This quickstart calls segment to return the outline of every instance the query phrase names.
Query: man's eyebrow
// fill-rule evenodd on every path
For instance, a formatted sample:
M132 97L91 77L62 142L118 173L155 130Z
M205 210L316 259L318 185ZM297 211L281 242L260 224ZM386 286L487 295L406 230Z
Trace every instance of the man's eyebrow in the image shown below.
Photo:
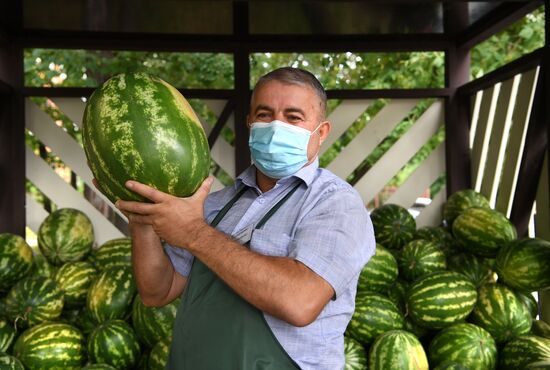
M297 107L289 107L284 110L285 113L299 113L303 115L305 115L305 113L301 108Z
M273 108L269 106L261 104L255 108L254 113L256 113L261 110L266 110L272 112L273 110Z

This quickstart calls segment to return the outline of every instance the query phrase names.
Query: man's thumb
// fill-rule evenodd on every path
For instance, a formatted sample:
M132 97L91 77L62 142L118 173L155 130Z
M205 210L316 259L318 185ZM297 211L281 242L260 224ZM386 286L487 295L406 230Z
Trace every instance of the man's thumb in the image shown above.
M206 198L210 192L211 187L214 180L212 176L208 176L203 182L197 191L196 190L195 196L197 196L201 198Z

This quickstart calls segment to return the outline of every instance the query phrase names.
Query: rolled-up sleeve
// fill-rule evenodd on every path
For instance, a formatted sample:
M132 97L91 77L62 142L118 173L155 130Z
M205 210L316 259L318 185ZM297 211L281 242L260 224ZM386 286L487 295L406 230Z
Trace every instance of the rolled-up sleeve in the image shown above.
M375 251L375 243L373 227L367 211L360 197L353 188L339 188L325 193L321 199L301 221L297 226L293 240L289 250L289 257L301 262L328 282L333 288L338 298L358 275Z
M165 251L176 271L181 275L185 277L189 276L194 256L186 250L180 248L174 247L166 243L163 246Z

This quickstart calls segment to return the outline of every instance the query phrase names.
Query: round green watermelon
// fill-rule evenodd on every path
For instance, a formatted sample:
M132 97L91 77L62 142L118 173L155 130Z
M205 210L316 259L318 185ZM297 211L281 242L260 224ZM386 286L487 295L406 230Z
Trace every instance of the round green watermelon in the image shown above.
M419 239L430 240L428 241L436 242L447 257L459 252L459 248L458 244L455 240L450 232L446 229L442 227L433 227L428 226L417 229L414 235L414 240Z
M474 307L477 299L477 292L473 283L463 275L452 271L439 271L434 273L424 276L415 281L409 288L407 302L407 311L414 323L423 327L430 329L440 329L458 322L464 319L470 314Z
M463 212L453 223L452 230L455 237L459 242L463 248L472 253L484 257L494 257L501 247L517 238L517 233L515 227L506 217L499 212L488 208L476 207L472 207Z
M344 339L344 343L345 365L344 370L363 370L367 368L367 353L364 348L359 342L352 338L345 336Z
M5 320L0 320L0 353L7 353L16 336L16 332L14 326L9 322Z
M35 277L28 277L22 280L12 287L6 298L6 309L9 319L16 322L17 326L27 327L35 325L45 321L54 320L60 316L63 308L64 302L63 294L57 285L55 281L41 276Z
M98 248L93 250L89 258L97 270L101 271L113 267L117 268L120 267L132 267L131 258L132 243L130 238L117 238L106 242Z
M159 78L142 73L127 73L117 75L111 78L95 91L87 102L83 118L83 139L84 149L92 172L98 181L101 190L113 203L118 199L144 201L145 199L125 187L126 181L132 179L178 197L184 197L193 194L208 175L210 166L209 146L205 133L198 118L191 107L178 90Z
M469 278L476 287L478 287L493 280L493 272L481 258L469 253L459 253L448 257L447 261L448 269L462 274Z
M406 313L406 304L407 294L409 286L409 282L407 282L401 279L397 279L394 283L390 289L388 289L387 294L388 298L398 307L401 312Z
M72 262L81 260L85 258L91 250L94 240L94 233L92 224L89 218L82 212L78 210L70 208L61 208L51 213L41 224L38 231L38 244L41 252L49 262L57 266L61 265L67 262Z
M513 338L524 334L528 334L531 329L531 325L532 319L529 310L513 290L504 285L491 283L481 286L478 290L477 302L475 307L470 316L470 321L488 331L497 343L505 343Z
M546 361L550 361L550 339L531 335L526 335L510 340L499 353L499 370L510 370L527 369L531 365Z
M39 253L34 255L33 260L33 267L31 273L34 276L41 276L53 279L57 270L57 267L48 262L48 261L43 255Z
M85 353L84 338L79 330L70 325L62 323L43 323L28 329L19 336L14 346L13 353L29 370L75 369L80 369L81 366L85 359Z
M83 334L88 335L97 327L97 323L96 322L86 307L85 305L83 308L79 310L79 314L78 317L75 322L75 326L79 328L79 330L81 330Z
M526 238L514 241L504 246L499 252L496 259L495 269L500 279L507 285L518 290L531 292L541 290L550 287L550 242L537 238Z
M379 335L389 330L403 328L404 322L403 316L395 304L388 298L379 293L371 292L364 292L357 295L355 305L355 310L349 323L347 329L348 334L365 346L369 344Z
M65 264L58 269L55 275L54 279L64 294L65 302L66 307L79 307L85 304L88 291L97 274L96 270L91 263L84 261L77 262L70 262Z
M428 355L430 364L433 367L441 365L448 361L453 361L458 363L471 370L492 370L496 369L497 361L497 349L496 344L490 333L478 326L468 323L458 323L442 330L433 338L429 345Z
M0 369L5 370L25 370L25 369L22 363L15 357L0 352Z
M412 240L416 231L416 223L412 215L404 208L395 204L386 204L373 210L370 216L374 227L376 242L389 249L401 249L407 243Z
M531 334L534 335L548 339L550 339L550 324L544 321L540 320L534 320L532 326L531 330Z
M487 198L483 195L471 189L463 189L452 194L447 200L444 206L443 217L449 227L451 227L455 219L466 210L473 207L477 207L490 208L490 204Z
M375 340L370 349L369 353L368 370L429 370L428 363L425 352L421 344L414 334L402 330L392 330L382 334Z
M392 286L398 275L398 268L397 263L393 255L385 248L378 244L377 244L375 253L364 267L360 274L357 289L359 291L368 291L385 292Z
M120 369L133 368L139 359L140 349L137 337L131 326L124 321L120 320L111 320L100 325L89 335L87 347L89 359L95 363L104 363Z
M527 308L530 313L532 318L535 319L539 314L539 309L537 300L535 298L532 293L527 293L516 290L515 291L515 292L518 297L524 304Z
M33 258L32 250L23 238L18 235L7 233L2 233L0 236L0 291L8 291L14 284L28 275L32 268Z
M417 239L406 244L400 254L398 262L399 266L399 270L403 278L409 281L413 281L422 276L436 271L445 270L447 266L445 255L436 242L421 239Z
M102 323L112 319L126 319L130 313L133 300L137 290L136 284L134 280L131 268L110 268L103 271L93 283L88 291L86 303L86 307L90 315L96 323Z
M132 311L132 324L140 341L150 348L159 341L171 336L173 325L180 301L180 297L163 307L146 307L142 302L138 293L134 299Z
M170 343L168 339L160 341L153 346L149 355L148 362L148 370L165 370L166 366L168 360L170 348Z

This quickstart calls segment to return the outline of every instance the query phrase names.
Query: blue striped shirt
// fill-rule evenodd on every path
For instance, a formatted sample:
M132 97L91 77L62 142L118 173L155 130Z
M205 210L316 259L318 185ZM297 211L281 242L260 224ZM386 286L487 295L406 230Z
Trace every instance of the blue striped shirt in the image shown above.
M250 242L251 250L264 255L289 257L301 262L327 281L334 289L336 297L328 303L314 322L304 327L295 327L264 312L266 320L275 336L294 361L304 370L328 370L343 369L345 361L343 335L354 310L354 302L358 277L361 270L375 252L375 242L372 224L360 196L349 184L325 169L320 169L316 160L293 175L278 181L274 188L264 193L256 185L256 170L253 165L239 176L234 185L209 195L205 204L205 218L209 223L243 185L249 188L218 225L217 229L229 235L236 236L246 228L259 222L266 212L291 190L298 181L302 182L299 188L262 228L253 231ZM166 246L166 251L177 271L185 277L189 274L193 257L183 249Z

